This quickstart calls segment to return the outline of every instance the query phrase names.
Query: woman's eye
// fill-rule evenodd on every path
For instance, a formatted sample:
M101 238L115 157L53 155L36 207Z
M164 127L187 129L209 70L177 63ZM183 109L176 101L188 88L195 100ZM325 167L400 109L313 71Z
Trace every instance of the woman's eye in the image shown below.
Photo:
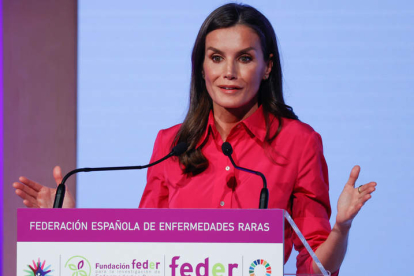
M244 63L248 63L248 62L252 61L252 58L249 56L241 56L239 59L240 61Z
M223 58L219 56L215 55L216 56L212 56L212 58L211 58L213 62L219 62L223 60Z

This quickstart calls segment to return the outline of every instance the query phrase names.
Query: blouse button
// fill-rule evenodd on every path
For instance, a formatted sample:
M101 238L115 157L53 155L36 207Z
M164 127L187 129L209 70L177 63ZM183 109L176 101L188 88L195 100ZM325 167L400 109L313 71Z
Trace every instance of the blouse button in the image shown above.
M221 201L220 203L220 207L221 205L222 207L225 205L224 201Z
M225 169L227 170L225 171L227 171L231 170L230 169L229 165L228 167L227 165ZM223 204L224 204L224 203L223 202Z

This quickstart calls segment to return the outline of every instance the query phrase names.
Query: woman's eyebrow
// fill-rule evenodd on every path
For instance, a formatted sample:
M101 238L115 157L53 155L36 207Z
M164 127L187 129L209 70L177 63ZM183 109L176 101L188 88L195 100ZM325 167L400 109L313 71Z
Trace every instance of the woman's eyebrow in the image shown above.
M246 48L241 50L237 52L237 55L244 53L246 53L250 51L251 50L257 51L256 50L254 47L248 47ZM210 50L219 54L224 55L224 52L214 47L211 47L211 46L206 49L206 53L209 49Z

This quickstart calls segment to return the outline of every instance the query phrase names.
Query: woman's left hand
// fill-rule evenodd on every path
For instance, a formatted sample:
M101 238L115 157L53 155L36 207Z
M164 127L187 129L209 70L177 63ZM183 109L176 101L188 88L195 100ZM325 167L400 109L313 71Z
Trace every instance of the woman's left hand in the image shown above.
M371 197L371 193L375 191L375 186L377 185L374 181L355 188L355 184L358 178L360 170L360 166L354 166L351 171L350 176L338 200L336 222L327 238L319 247L315 252L324 267L330 271L337 271L340 267L343 261L346 251L350 228L353 220L363 206ZM313 262L312 267L315 273L319 273L320 272L315 262Z
M360 210L365 203L372 197L371 194L375 191L377 183L373 182L370 182L355 188L355 184L358 178L360 171L360 167L355 165L351 171L349 179L346 184L338 200L337 208L337 212L336 223L340 228L345 229L349 229L351 226L353 220Z

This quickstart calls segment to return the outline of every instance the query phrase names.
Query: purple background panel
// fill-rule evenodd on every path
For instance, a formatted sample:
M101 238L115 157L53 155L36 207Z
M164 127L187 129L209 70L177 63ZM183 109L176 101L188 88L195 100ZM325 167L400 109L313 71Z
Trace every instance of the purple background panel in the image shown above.
M283 243L284 227L283 210L274 209L262 210L229 210L207 209L18 209L18 229L17 238L18 242L196 242L235 243ZM173 230L165 231L159 230L159 225L164 222L219 223L234 223L234 231L183 231ZM30 223L37 222L78 222L87 223L87 230L58 230L54 229L38 230L34 227L30 231ZM103 222L114 223L118 222L130 224L130 228L134 228L135 223L139 222L140 230L115 230L111 229L101 230L92 230L92 222ZM239 223L250 224L268 223L268 231L239 231L238 227ZM155 230L144 230L144 222L154 222Z
M2 190L3 196L3 244L1 261L3 266L2 276L16 275L17 208L24 207L21 198L16 195L12 183L18 180L19 176L25 176L37 182L50 187L57 187L51 171L55 165L60 165L64 173L76 168L77 104L77 1L69 0L57 1L53 0L29 1L2 0L3 70L3 126L2 131L3 145L3 186ZM72 194L76 194L75 177L67 185Z

